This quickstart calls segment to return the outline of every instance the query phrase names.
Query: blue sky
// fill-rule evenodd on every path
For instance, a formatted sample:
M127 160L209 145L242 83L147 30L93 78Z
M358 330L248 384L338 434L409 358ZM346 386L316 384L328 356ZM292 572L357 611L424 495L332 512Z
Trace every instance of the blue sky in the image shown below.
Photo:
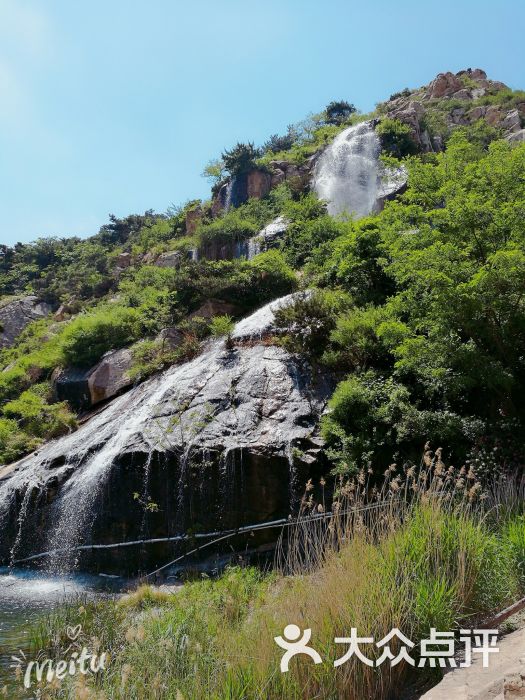
M152 208L158 211L193 198L207 196L210 187L200 175L204 165L238 140L264 141L269 134L284 131L287 125L323 108L331 99L347 99L366 111L398 89L426 84L440 71L479 67L515 88L524 88L523 35L525 4L522 0L445 0L435 1L393 0L265 0L256 3L245 0L91 0L85 3L68 0L0 0L0 244L34 240L40 236L90 235L97 232L110 212L120 216Z

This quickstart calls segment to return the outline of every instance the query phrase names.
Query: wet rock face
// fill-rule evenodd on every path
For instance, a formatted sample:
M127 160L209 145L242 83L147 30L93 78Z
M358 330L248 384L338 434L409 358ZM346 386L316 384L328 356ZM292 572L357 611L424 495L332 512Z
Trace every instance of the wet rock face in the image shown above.
M0 307L0 347L7 347L11 346L18 336L30 322L44 318L52 311L52 307L48 304L40 301L34 296L28 296L23 298L14 300L7 303Z
M273 316L271 308L266 307L237 325L235 349L227 350L222 341L214 341L200 356L183 365L177 366L120 396L76 432L50 444L0 474L0 519L1 523L0 556L6 562L14 546L14 558L59 547L70 551L64 566L72 566L73 548L80 543L107 543L144 537L161 537L192 530L211 531L286 516L304 490L305 481L324 469L317 425L332 387L329 379L281 348L259 342ZM80 563L91 568L100 565L118 570L149 565L159 553L158 549L149 551L112 550L105 559L87 557ZM155 512L146 507L150 501L159 506Z
M408 170L402 166L396 169L388 168L384 168L380 175L380 184L378 191L377 207L381 210L387 201L395 199L399 195L404 193L407 189L408 177Z
M318 152L308 158L305 163L299 165L287 160L274 160L269 163L272 170L271 183L272 188L277 186L283 182L287 181L294 185L298 190L307 188L313 174L316 163L322 153Z

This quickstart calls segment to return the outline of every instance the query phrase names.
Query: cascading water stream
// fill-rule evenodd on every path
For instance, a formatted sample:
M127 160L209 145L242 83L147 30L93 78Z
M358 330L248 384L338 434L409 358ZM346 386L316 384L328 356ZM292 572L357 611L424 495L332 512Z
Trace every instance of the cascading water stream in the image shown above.
M380 142L370 122L363 122L346 129L340 133L321 155L317 164L312 185L319 197L328 202L328 211L332 216L345 213L358 217L363 217L374 211L378 197L380 182L378 166L378 158L380 150Z
M165 390L162 383L140 406L132 406L124 413L116 431L99 451L90 457L82 470L78 470L66 484L59 506L57 526L49 541L50 550L68 549L66 553L60 552L50 558L49 567L51 571L59 572L71 569L76 563L73 559L75 545L84 539L85 533L91 524L94 514L94 505L104 485L116 457L120 454L121 450L142 424L145 418L151 416ZM147 461L151 460L151 453L156 445L152 441Z
M226 187L226 191L224 203L224 211L227 212L229 211L231 207L232 193L234 181L233 176L228 182Z
M123 458L130 457L137 473L143 463L143 500L147 499L153 453L176 455L178 487L174 495L177 525L185 507L184 490L193 453L197 466L202 459L212 461L207 449L222 443L223 478L227 480L237 474L239 465L232 458L254 444L271 444L280 452L289 441L303 438L311 429L303 425L296 412L303 392L291 368L278 380L273 368L279 368L283 351L252 344L272 330L275 310L292 302L296 295L289 295L271 302L237 324L232 335L241 346L232 353L220 339L210 342L201 355L186 363L175 366L115 399L75 432L44 445L39 451L0 472L0 512L5 518L5 538L11 537L11 559L18 559L40 551L61 550L48 562L52 571L72 570L76 562L75 547L89 542L105 501L110 495L106 488L111 475L118 472ZM288 413L276 414L276 397L283 392L288 398ZM39 531L36 524L41 521L41 506L47 527ZM227 393L234 385L242 400ZM127 499L132 502L134 489L131 485ZM248 401L249 411L237 408ZM186 526L182 516L179 527Z

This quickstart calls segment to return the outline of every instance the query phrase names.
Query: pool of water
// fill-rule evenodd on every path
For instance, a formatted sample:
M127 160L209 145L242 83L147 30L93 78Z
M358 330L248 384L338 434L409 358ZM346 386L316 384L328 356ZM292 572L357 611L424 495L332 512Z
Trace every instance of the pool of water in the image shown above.
M62 603L72 600L114 595L123 589L128 583L125 579L76 574L63 576L51 575L36 571L24 569L11 569L0 567L0 678L8 676L11 656L27 646L27 636L30 625Z

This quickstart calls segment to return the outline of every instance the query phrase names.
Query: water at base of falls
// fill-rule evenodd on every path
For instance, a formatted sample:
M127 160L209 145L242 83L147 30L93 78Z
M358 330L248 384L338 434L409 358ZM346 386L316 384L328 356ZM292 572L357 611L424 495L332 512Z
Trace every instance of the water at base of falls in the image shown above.
M370 122L362 122L341 132L321 156L317 164L312 185L319 198L328 201L328 212L333 216L345 213L358 217L363 217L373 212L376 207L380 183L378 168L378 158L380 150L380 142Z
M98 597L112 595L124 589L128 582L124 579L88 575L52 576L29 570L0 568L0 678L11 662L11 654L17 654L27 646L29 627L62 602L73 601L81 601Z

